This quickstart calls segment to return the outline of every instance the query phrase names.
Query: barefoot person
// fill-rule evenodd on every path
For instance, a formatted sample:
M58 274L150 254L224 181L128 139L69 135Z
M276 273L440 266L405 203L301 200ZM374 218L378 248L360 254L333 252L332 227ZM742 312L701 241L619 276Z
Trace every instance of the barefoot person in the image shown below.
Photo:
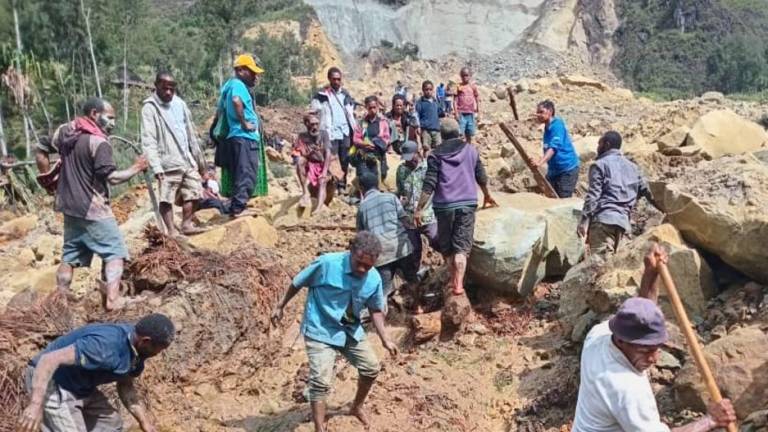
M302 195L299 205L305 208L311 206L311 196L317 197L318 202L317 211L322 211L326 205L326 186L329 181L329 169L332 158L329 136L326 130L320 130L320 120L316 114L311 113L304 116L303 122L307 131L299 134L293 147L293 153L296 158L296 172L302 191Z
M169 72L161 72L156 75L154 93L144 101L141 112L142 128L141 140L150 165L159 183L159 209L168 234L172 236L178 234L173 219L173 204L182 206L181 233L187 235L203 231L193 225L192 219L202 197L202 178L205 174L206 164L197 139L195 126L186 103L176 95L176 81Z
M110 310L118 309L125 305L126 299L120 297L120 281L122 276L124 260L128 258L128 252L111 209L109 185L115 185L126 182L137 174L147 169L148 163L144 156L138 157L132 166L124 170L118 170L113 159L113 150L107 138L115 123L115 111L109 103L99 98L91 98L84 103L82 115L59 131L55 145L60 153L62 167L57 187L55 210L64 214L64 241L62 249L62 261L56 273L57 287L60 292L67 293L71 285L74 267L89 267L95 253L102 259L102 285L105 309Z
M497 206L487 187L488 179L476 147L464 141L460 133L458 123L452 119L445 119L441 126L442 143L429 154L427 171L422 186L422 192L414 216L417 225L421 225L422 216L431 198L438 225L438 248L448 264L451 288L454 295L464 295L464 279L467 263L467 258L472 246L474 233L475 215L478 206L477 185L482 189L484 197L483 208Z
M325 401L331 388L337 354L343 355L358 371L359 375L357 392L349 412L367 426L368 420L363 410L363 405L380 371L380 364L367 338L361 323L360 314L365 307L369 310L373 324L385 349L394 357L399 350L389 338L385 327L383 311L385 306L381 277L373 267L381 251L381 244L374 234L364 231L358 233L351 242L348 252L328 253L319 257L296 276L281 302L276 306L271 316L273 324L277 325L283 317L285 307L302 287L309 287L301 329L304 336L309 363L309 399L316 432L325 432L326 406Z
M456 96L454 100L454 116L459 123L460 134L465 138L466 142L471 144L473 136L477 134L477 129L480 106L480 98L477 85L472 80L472 74L469 68L464 67L460 71L460 83L457 88Z
M637 297L626 300L615 315L609 320L595 326L587 335L583 348L581 362L581 377L574 424L571 432L618 432L622 431L669 432L670 428L661 421L653 391L646 371L659 360L661 347L668 341L668 335L663 314L657 305L658 295L658 264L668 260L667 254L659 245L654 245L644 260L645 268ZM673 432L704 432L723 427L736 420L734 409L729 399L710 405L706 417L684 426L672 429Z
M124 406L135 419L143 432L156 432L155 428L134 386L134 380L143 372L145 360L157 355L171 344L175 335L174 325L169 318L160 314L152 314L142 318L135 324L90 324L70 332L56 339L29 362L26 375L26 388L31 400L18 421L19 432L50 432L123 431L123 423L120 413L97 387L116 382L118 394Z

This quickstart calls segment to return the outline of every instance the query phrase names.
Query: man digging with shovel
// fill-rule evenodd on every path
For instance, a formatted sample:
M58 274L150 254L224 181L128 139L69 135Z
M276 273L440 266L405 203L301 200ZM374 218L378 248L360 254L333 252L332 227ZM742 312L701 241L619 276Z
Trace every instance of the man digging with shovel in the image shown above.
M661 347L667 342L668 337L663 314L657 305L659 274L668 261L667 251L655 243L644 260L645 268L637 297L626 300L615 315L609 320L595 326L587 335L582 352L580 385L573 432L704 432L727 426L736 420L735 411L730 401L726 399L710 405L706 416L685 426L671 429L661 421L656 402L646 371L659 360Z

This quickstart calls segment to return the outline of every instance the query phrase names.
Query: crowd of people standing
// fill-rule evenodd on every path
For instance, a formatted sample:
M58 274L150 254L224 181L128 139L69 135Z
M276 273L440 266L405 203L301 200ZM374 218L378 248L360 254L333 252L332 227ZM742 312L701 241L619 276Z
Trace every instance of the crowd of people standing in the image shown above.
M464 277L473 242L476 211L497 206L476 143L481 96L468 67L460 70L458 83L438 84L424 80L419 98L410 97L408 89L399 81L388 112L382 113L382 100L371 94L360 105L344 87L342 70L335 67L328 69L328 84L315 93L292 150L303 207L312 207L312 197L317 199L317 212L325 212L335 193L357 196L356 233L347 251L324 253L296 275L270 317L279 326L286 306L305 286L308 290L301 328L309 363L308 396L316 432L326 431L326 398L331 391L336 357L341 353L358 371L360 380L349 412L366 425L370 424L363 407L381 368L362 324L367 315L388 354L398 355L398 347L387 334L386 316L396 274L402 276L406 292L417 286L424 242L442 254L449 273L448 294L465 296ZM40 141L37 157L41 183L56 195L56 210L64 214L63 256L56 276L58 290L67 294L75 267L89 266L95 254L103 260L101 285L104 307L111 312L128 305L118 292L127 249L109 205L109 185L122 183L150 168L158 182L161 222L169 236L197 234L193 215L198 208L213 207L235 218L242 215L251 196L266 194L265 134L251 92L264 70L247 53L235 59L233 76L222 86L210 138L216 143L215 164L221 171L221 183L205 160L188 107L176 93L176 81L169 72L157 73L154 93L142 103L142 154L124 171L117 168L109 138L115 119L115 109L104 99L88 99L76 120L61 126L50 140ZM116 381L120 399L144 432L156 430L132 383L144 371L144 362L170 346L175 334L174 324L165 315L151 314L133 324L90 324L60 337L30 360L25 381L31 400L19 420L19 431L122 431L121 416L97 387ZM625 302L615 316L591 330L584 345L574 432L665 431L645 371L659 359L660 347L668 340L663 314L657 305L659 265L669 259L663 249L654 245L645 260L645 269L638 296ZM653 201L641 171L621 153L622 136L610 130L600 138L596 160L589 170L589 186L576 235L583 236L593 253L614 253L630 228L630 212L641 196ZM534 164L548 167L547 178L560 198L571 198L577 187L580 164L564 120L557 116L554 102L547 100L537 105L536 118L544 126L542 155ZM736 419L728 400L710 406L708 416L674 431L710 431ZM395 169L396 190L383 191L380 183ZM182 220L178 229L173 219L173 205L182 207ZM397 167L389 167L388 153L396 153L402 161ZM48 157L56 152L61 156L54 164ZM413 313L420 313L417 297ZM348 189L353 174L355 190Z

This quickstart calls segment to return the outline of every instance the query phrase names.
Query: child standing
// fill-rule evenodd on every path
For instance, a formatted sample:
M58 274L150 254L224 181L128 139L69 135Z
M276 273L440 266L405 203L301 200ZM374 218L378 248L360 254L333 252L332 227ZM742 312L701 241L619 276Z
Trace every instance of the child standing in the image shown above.
M459 130L461 134L465 136L466 142L472 144L472 137L477 133L477 120L479 113L480 100L477 85L471 81L472 74L469 68L463 67L460 72L461 82L458 86L454 109L454 116L459 124Z

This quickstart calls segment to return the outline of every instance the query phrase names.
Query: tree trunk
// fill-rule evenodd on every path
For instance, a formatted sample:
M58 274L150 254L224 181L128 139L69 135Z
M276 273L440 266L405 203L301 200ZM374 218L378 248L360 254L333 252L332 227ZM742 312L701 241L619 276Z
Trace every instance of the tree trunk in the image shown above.
M0 156L4 158L8 155L8 151L4 133L3 123L2 108L0 105Z
M16 66L17 72L21 73L21 66L20 62L22 51L22 45L19 27L19 24L17 8L17 0L12 0L12 10L14 22L14 26L16 43Z
M98 68L94 51L89 19L90 13L90 8L86 11L85 7L84 0L80 0L80 4L81 12L84 18L86 26L86 32L88 39L89 49L94 71L94 76L96 84L97 89L97 93L99 98L103 97L101 88L99 75Z
M128 27L126 23L124 39L123 74L123 131L127 128L128 115L129 95L128 83L127 68L127 51L128 31Z

